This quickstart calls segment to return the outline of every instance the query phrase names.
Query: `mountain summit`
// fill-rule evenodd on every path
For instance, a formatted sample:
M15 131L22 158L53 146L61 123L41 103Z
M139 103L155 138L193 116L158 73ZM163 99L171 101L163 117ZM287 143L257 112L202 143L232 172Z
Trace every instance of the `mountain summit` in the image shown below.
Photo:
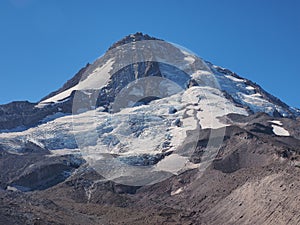
M110 50L119 46L130 43L139 41L150 40L162 40L157 38L149 36L148 34L144 34L141 32L136 32L135 34L131 34L126 36L122 39L114 43L108 50Z
M275 224L298 224L300 216L299 193L300 182L298 176L300 161L300 131L299 110L292 108L264 90L258 85L228 70L201 59L184 48L141 33L129 35L112 45L104 55L83 68L60 88L46 96L39 103L15 102L0 106L0 224Z

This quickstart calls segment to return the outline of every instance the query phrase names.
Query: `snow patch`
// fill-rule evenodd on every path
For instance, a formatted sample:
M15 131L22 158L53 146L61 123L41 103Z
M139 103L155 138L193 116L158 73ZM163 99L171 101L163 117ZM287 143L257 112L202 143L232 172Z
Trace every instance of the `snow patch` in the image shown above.
M231 80L235 82L245 82L245 80L244 79L240 79L230 75L226 75L224 76Z
M60 156L74 154L79 154L81 153L79 149L59 149L57 150L50 150L51 154L52 155L48 155L49 157Z
M188 55L189 56L184 57L184 60L191 64L195 62L195 60L192 56Z
M113 63L114 63L114 58L110 58L102 67L98 68L97 68L90 74L89 74L87 78L81 81L76 85L56 95L45 100L38 104L39 106L37 107L41 107L46 104L50 102L52 102L56 103L69 97L73 91L79 90L98 89L99 89L106 85L110 78L110 76L109 72L111 71Z
M160 171L166 171L171 173L176 174L181 170L184 169L187 164L190 163L188 157L181 156L177 154L173 154L167 157L166 157L156 164L156 166L155 170Z
M183 188L182 187L176 190L177 191L172 191L171 193L171 197L172 196L179 194L183 191Z
M273 131L276 135L281 136L290 136L290 134L287 130L282 127L276 125L272 125Z
M273 121L269 121L269 122L277 125L282 126L282 122L278 120L271 120Z
M247 111L243 108L236 107L234 104L224 97L222 92L217 89L209 87L192 87L186 91L186 95L185 96L189 99L185 101L191 103L195 105L190 107L194 108L197 112L197 117L200 123L202 129L211 128L215 129L227 126L227 124L221 122L218 118L224 116L229 113L234 113L244 115L248 115Z
M15 187L11 186L7 186L6 189L8 191L10 191L15 192L20 190Z
M246 89L249 90L255 90L255 88L251 86L246 86Z

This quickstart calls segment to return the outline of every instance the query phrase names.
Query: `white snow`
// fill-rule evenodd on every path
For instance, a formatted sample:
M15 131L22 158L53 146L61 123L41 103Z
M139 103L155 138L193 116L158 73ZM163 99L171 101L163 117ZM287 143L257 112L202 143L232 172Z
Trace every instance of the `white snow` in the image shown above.
M233 76L229 75L226 75L224 76L231 80L235 82L245 82L245 80L237 78Z
M180 46L180 51L185 55L184 60L190 64L194 63L196 61L194 57L196 57L191 53L190 53L186 50L181 47Z
M109 72L112 68L112 66L114 62L114 58L110 58L103 66L99 68L99 67L94 70L91 74L89 74L87 78L81 81L76 85L54 96L42 101L39 105L39 107L41 107L47 103L60 101L70 96L73 91L77 90L98 89L99 89L105 85L106 85L109 80L110 76Z
M207 87L193 87L188 89L185 93L184 97L187 97L186 102L194 103L198 103L198 106L192 107L197 110L197 118L199 119L200 123L202 129L209 128L215 129L226 126L228 125L220 122L218 118L223 116L229 113L235 113L243 115L248 115L247 111L243 108L236 107L234 104L224 97L222 92L218 89Z
M259 93L255 93L248 96L252 97L261 97L263 96Z
M42 102L38 104L38 107L41 107L47 104L48 103L55 102L59 102L57 101L62 100L70 96L72 92L72 91L77 90L77 86L75 86L62 92L54 96L42 101Z
M84 80L79 83L79 90L92 89L99 89L109 81L110 76L109 72L111 71L113 63L114 63L114 58L110 58L101 68L97 68Z
M51 103L43 102L41 102L34 107L36 108L43 108Z
M212 71L221 89L225 91L232 96L235 101L242 104L242 105L247 106L254 112L265 112L269 114L269 115L273 115L273 113L276 109L281 115L288 115L289 113L282 107L272 103L265 99L260 94L256 92L254 86L247 84L246 80L240 79L233 76L225 69L221 67L208 63L208 65Z
M184 169L185 165L189 163L188 157L184 157L177 154L173 154L171 155L166 157L156 164L155 168L157 171L161 171L161 170L169 172L175 174L181 170Z
M171 192L171 196L179 194L183 191L183 188L182 187L176 190Z
M191 56L189 55L185 57L184 60L191 64L196 61L195 60L192 56Z
M19 191L16 187L8 186L6 188L7 191L13 191L14 192Z
M246 86L246 89L249 90L255 90L255 88L251 86Z
M282 122L278 120L271 120L273 121L268 121L270 122L277 125L282 126Z
M287 130L282 127L276 125L272 125L273 129L273 131L276 135L281 136L290 136L290 134Z
M281 112L281 108L279 108L273 104L264 99L259 93L254 94L250 94L239 92L238 92L234 94L239 100L238 101L250 107L251 110L255 112L265 112L271 115L272 115L275 109L276 109L280 112Z
M50 156L49 154L49 157L56 156L64 155L75 154L75 153L80 154L80 150L78 149L69 149L65 148L67 149L50 150L51 154Z

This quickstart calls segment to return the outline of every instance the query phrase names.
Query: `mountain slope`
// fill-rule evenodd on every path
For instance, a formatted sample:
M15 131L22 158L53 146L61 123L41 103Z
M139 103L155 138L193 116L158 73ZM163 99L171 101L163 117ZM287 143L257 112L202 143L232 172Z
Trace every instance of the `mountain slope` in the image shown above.
M296 224L300 222L298 190L300 185L298 175L300 164L300 129L299 110L290 107L264 90L258 85L230 71L203 60L181 47L141 33L135 33L113 44L103 56L82 69L59 89L45 97L39 103L16 102L0 106L0 170L0 224L276 224Z

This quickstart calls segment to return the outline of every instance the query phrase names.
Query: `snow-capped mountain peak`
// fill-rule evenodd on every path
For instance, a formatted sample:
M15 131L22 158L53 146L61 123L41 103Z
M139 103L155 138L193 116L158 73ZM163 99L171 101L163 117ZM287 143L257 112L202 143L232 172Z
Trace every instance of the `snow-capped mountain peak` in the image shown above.
M114 48L118 47L122 45L139 41L152 40L162 40L157 38L149 36L148 34L144 34L141 32L136 32L135 34L131 34L126 36L120 40L116 42L110 47L109 47L108 51L113 49Z
M0 218L1 224L197 224L258 224L279 221L296 225L299 221L299 201L300 129L299 111L290 107L265 91L261 87L229 70L205 61L182 47L137 32L112 45L106 53L92 64L88 64L58 90L49 94L38 103L14 102L0 106L0 189L1 197Z
M98 99L90 106L93 108L101 106L109 110L116 96L122 89L134 81L144 77L159 76L174 82L184 89L194 86L208 86L216 88L223 92L224 96L232 101L234 104L247 109L249 113L264 112L274 116L293 117L298 115L298 111L288 106L273 96L251 81L241 77L227 69L217 66L205 61L181 47L147 35L139 32L135 34L129 35L117 42L113 44L103 56L96 60L93 64L89 64L84 68L72 79L64 85L64 88L52 95L43 99L39 105L40 107L51 103L60 103L67 100L73 101L73 97L76 91L86 92Z
M1 134L0 138L8 151L20 152L23 147L29 142L55 152L67 149L72 153L75 149L79 150L86 162L106 178L123 184L140 186L157 182L166 179L171 176L193 168L205 169L216 155L223 141L227 126L234 125L229 115L247 116L261 111L273 117L296 117L298 112L271 95L252 82L228 70L205 61L188 50L176 45L139 33L128 36L112 45L107 52L93 63L86 66L60 89L46 97L34 107L33 111L37 113L42 119L38 121L39 126L35 126L22 132ZM192 162L188 160L197 148L199 135L208 131L210 132L201 164ZM276 128L276 132L284 127ZM18 140L11 143L11 139ZM290 134L286 130L285 135Z

